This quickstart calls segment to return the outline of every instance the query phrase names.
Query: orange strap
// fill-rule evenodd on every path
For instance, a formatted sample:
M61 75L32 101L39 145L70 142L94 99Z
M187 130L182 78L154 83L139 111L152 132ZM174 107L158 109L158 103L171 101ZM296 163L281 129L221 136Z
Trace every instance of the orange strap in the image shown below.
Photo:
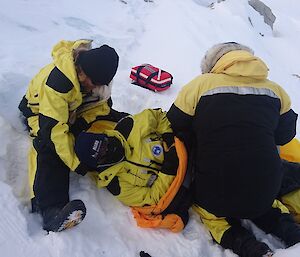
M137 223L138 226L144 228L162 228L171 230L173 232L179 232L184 229L184 224L182 220L178 215L174 214L167 214L167 215L163 217L163 216L159 214L157 215L151 215L143 214L137 211L133 210L134 218L136 219Z
M138 226L142 227L153 228L157 227L164 228L169 228L172 232L177 232L183 229L184 225L181 219L178 215L174 214L169 214L164 217L160 214L167 208L174 198L183 182L186 173L187 167L187 152L185 147L182 141L175 137L175 145L177 154L179 161L178 169L177 170L177 174L173 181L171 185L165 194L160 200L157 205L148 206L140 207L131 207L133 214Z

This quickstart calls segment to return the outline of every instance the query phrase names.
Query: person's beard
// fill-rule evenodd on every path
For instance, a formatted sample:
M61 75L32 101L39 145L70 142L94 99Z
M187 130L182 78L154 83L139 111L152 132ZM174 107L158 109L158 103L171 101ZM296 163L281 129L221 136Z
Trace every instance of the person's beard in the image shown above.
M95 87L92 91L92 96L94 97L98 97L100 101L104 101L108 100L111 96L112 82L111 82L107 85L99 86Z

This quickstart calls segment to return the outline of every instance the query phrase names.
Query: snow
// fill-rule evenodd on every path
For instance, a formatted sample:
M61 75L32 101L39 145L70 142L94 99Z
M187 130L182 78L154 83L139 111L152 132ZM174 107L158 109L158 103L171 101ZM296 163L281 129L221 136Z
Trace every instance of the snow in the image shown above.
M167 111L183 85L200 73L200 64L202 56L209 47L216 43L227 41L236 41L249 46L265 61L270 69L270 78L280 84L290 94L293 109L300 114L299 88L300 62L300 20L299 16L300 2L296 0L264 0L277 17L273 31L263 22L263 18L248 5L247 0L228 0L224 1L202 0L155 0L151 1L135 0L90 0L85 2L77 0L12 0L8 1L0 0L1 5L0 14L1 44L0 55L0 202L1 205L0 236L1 257L25 257L50 256L79 257L84 256L97 257L138 256L141 249L156 257L236 256L230 251L223 249L215 244L197 216L191 211L190 222L182 233L176 234L163 230L142 229L137 227L129 209L116 200L104 189L99 191L89 178L71 174L71 182L70 195L72 199L83 199L87 208L87 216L79 226L61 233L47 233L41 229L41 218L36 214L30 213L27 183L27 152L30 142L20 121L17 106L27 87L28 83L41 67L51 61L50 53L54 44L62 39L73 40L81 38L92 38L96 47L105 43L115 48L120 55L120 66L114 82L112 95L115 109L135 113L147 108L161 107ZM129 75L130 67L147 62L160 67L172 73L174 77L174 83L170 89L161 93L154 93L130 84ZM276 252L275 257L300 256L300 244L283 251L283 244L271 236L264 233L246 221L245 226L251 227L258 238L268 243Z

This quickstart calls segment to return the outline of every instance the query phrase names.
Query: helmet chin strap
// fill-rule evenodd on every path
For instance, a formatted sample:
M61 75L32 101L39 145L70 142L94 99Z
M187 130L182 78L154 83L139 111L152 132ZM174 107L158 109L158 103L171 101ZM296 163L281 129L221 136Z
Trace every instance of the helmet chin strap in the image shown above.
M119 161L116 161L111 163L101 164L97 165L97 168L99 168L111 166L115 165L121 162L125 159L125 158L124 154Z

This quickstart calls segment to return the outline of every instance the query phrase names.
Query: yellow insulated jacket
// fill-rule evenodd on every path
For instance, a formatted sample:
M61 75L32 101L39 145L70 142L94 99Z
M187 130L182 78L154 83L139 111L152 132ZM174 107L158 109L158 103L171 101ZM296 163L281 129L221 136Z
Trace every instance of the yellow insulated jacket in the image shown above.
M74 49L83 48L89 49L91 44L90 40L79 40L77 41L62 41L55 45L52 52L53 62L41 69L39 73L31 80L29 87L23 100L23 105L19 107L27 119L30 130L30 134L35 138L39 132L39 137L34 140L34 145L38 143L40 147L44 144L50 145L64 163L73 171L78 167L79 161L74 151L74 138L70 131L70 127L76 118L86 115L86 121L90 122L98 115L107 115L111 109L106 102L95 102L94 105L88 105L85 110L82 110L83 97L74 64Z
M165 113L160 110L154 110L148 109L136 115L127 117L119 122L114 130L105 130L104 133L110 137L116 137L121 141L125 151L125 159L119 163L109 167L104 167L97 176L96 180L98 187L105 187L121 201L128 206L140 206L157 204L161 198L167 191L175 177L176 176L164 174L161 169L164 158L163 141L162 134L172 132L169 121L166 118ZM93 131L93 126L89 132L99 132L99 128Z
M220 94L231 93L242 95L267 95L280 100L280 114L287 113L290 109L290 99L286 92L277 84L267 79L268 73L268 68L262 60L245 51L240 50L238 51L232 51L223 56L212 69L211 73L207 73L199 76L184 86L174 103L175 106L188 115L194 116L196 111L197 106L201 99L201 97Z

